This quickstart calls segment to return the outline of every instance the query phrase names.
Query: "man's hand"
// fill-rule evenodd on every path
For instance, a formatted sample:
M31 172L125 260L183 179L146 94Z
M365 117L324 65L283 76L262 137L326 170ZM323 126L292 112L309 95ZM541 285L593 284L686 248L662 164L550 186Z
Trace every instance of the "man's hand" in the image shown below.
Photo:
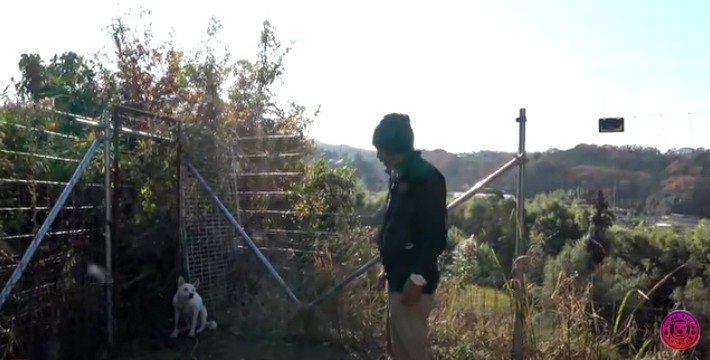
M401 303L407 306L413 306L417 304L420 300L422 293L422 287L419 286L413 283L411 279L408 279L404 286L403 290L403 294L401 298Z

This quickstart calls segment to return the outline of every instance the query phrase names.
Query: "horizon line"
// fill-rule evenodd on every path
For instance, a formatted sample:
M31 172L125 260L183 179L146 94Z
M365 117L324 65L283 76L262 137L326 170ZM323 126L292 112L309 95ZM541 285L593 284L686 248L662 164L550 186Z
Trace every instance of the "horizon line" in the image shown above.
M541 153L563 151L569 151L581 146L588 146L602 148L610 148L622 150L628 150L624 148L631 148L636 147L643 150L655 150L661 154L665 154L683 152L701 152L710 151L710 148L700 147L695 148L691 147L671 148L664 151L656 147L643 145L631 144L620 145L606 144L580 143L566 149L553 147L543 150L526 151L526 153ZM441 147L435 148L416 148L417 151L426 151L430 152L443 151L452 154L461 155L475 153L487 152L507 154L516 154L516 151L488 150L486 149L472 150L464 152L456 152L447 150ZM338 144L320 140L313 138L312 140L319 145L331 146L336 147L341 146L346 146L356 150L371 152L376 152L375 148L369 149L355 145L344 143Z

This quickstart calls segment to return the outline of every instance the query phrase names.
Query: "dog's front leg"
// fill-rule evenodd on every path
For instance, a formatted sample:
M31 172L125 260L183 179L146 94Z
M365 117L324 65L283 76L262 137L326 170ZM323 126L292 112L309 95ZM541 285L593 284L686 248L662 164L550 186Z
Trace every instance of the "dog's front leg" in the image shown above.
M178 336L179 332L178 326L179 320L179 312L177 308L174 308L174 329L171 335L172 338L176 338Z
M197 311L193 311L192 316L191 328L190 329L189 336L194 337L195 335L196 327L198 319L199 313L201 312Z

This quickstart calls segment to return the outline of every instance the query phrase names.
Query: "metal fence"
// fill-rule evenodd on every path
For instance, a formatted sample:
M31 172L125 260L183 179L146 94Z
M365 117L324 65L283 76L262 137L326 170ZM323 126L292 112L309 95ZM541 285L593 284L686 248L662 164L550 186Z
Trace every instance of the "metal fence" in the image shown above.
M211 310L220 306L236 296L233 292L234 281L238 265L244 263L240 256L244 254L238 247L238 235L236 230L202 191L194 174L184 164L181 168L181 202L182 234L185 252L187 278L191 280L200 279L200 292ZM215 181L215 185L222 194L221 198L231 204L236 204L238 200L234 184L234 179L226 175L221 181Z
M4 286L0 295L0 348L3 356L13 355L46 358L78 349L89 357L112 342L116 323L121 337L142 334L141 326L161 318L154 309L161 306L166 293L174 291L173 287L167 288L163 278L180 269L174 263L179 260L177 226L179 222L177 177L178 161L174 138L179 124L132 108L119 106L100 120L41 108L17 106L3 108L0 168L0 264L0 280ZM105 273L87 271L92 264ZM125 325L132 318L140 318L145 321L132 321L130 329ZM136 292L141 294L139 306L135 296ZM114 322L114 309L120 322ZM117 149L112 157L111 148Z
M30 355L39 358L57 344L74 335L76 344L87 332L95 332L104 313L102 304L102 288L95 285L86 275L87 264L100 260L103 253L101 242L104 187L99 157L93 155L100 153L100 141L87 141L85 128L71 118L58 114L39 114L34 108L6 108L0 120L0 131L4 134L0 151L0 283L4 285L0 313L0 356L7 356L11 348L31 349ZM83 304L80 311L75 311L78 304ZM75 171L83 166L86 171Z
M308 142L302 135L277 132L245 135L226 145L235 150L216 160L194 161L201 169L183 160L181 122L127 106L116 106L105 121L51 110L17 108L15 113L4 112L0 186L2 193L0 232L3 296L0 311L2 348L16 355L42 357L41 352L67 342L67 338L87 340L87 344L68 344L91 352L105 343L145 335L173 314L168 305L178 274L202 281L201 290L211 308L224 303L252 301L271 286L264 285L265 278L281 272L287 276L281 283L293 299L304 294L304 269L317 267L323 253L314 244L321 238L339 234L303 229L303 219L291 210L289 185L303 178ZM87 267L99 263L106 271L104 278L87 277ZM226 163L227 172L214 171L214 163ZM265 264L272 274L260 271Z
M247 302L260 297L272 286L264 284L264 280L276 280L296 306L313 307L337 293L380 261L376 256L357 268L360 257L372 255L364 248L349 253L328 247L334 238L347 240L352 234L337 233L335 224L312 227L302 214L293 211L293 186L304 180L308 143L302 134L274 131L263 133L235 132L219 151L196 154L196 150L183 151L183 134L180 121L126 106L118 106L113 111L110 124L76 116L54 114L71 124L62 135L86 138L86 131L79 128L104 126L105 135L112 129L110 138L98 138L84 155L91 171L75 170L73 178L88 176L92 182L82 183L82 188L98 190L64 208L59 194L46 195L45 209L53 205L63 211L92 210L91 215L67 216L66 222L44 222L60 229L47 235L83 235L78 243L87 245L86 249L67 241L45 257L66 258L81 251L76 261L57 261L65 269L50 271L32 268L43 264L44 255L29 262L33 251L25 252L29 271L13 275L20 284L12 293L16 302L30 311L38 311L41 307L27 303L27 299L43 291L48 294L33 297L43 304L52 304L53 299L61 298L65 307L76 309L90 295L96 308L82 314L95 329L102 321L98 288L85 276L88 263L105 263L109 276L103 280L106 292L104 312L107 341L112 342L114 328L120 340L145 335L172 315L169 304L178 274L186 274L190 280L200 279L202 293L212 309L222 303ZM67 184L66 175L76 168L78 157L58 159L63 147L44 140L37 142L49 146L44 153L37 148L4 150L3 154L70 163L68 167L55 169L56 178L41 177L26 170L14 169L23 162L5 160L13 174L28 173L6 180L27 186L27 194L20 198L7 189L8 212L30 211L31 216L16 221L19 225L15 228L12 221L2 221L2 241L15 251L7 260L7 269L23 269L17 257L25 251L19 238L40 235L36 185L41 181L62 186ZM5 307L0 310L10 334L22 334L21 324L31 324L35 335L23 338L18 348L33 346L50 333L66 335L67 314L38 314L32 319L45 320L46 326L18 319L18 308ZM520 154L448 205L453 209L507 171L525 163L524 152ZM80 297L64 301L65 288L57 289L58 284L72 278ZM114 156L93 157L99 146L111 142ZM333 218L354 216L348 213L309 213L308 216ZM35 127L30 120L10 125L20 129ZM64 193L79 196L71 187L64 187ZM103 171L105 185L101 186L102 169L110 168L109 174ZM30 288L34 293L23 296L22 288ZM49 123L37 129L45 135ZM53 278L38 280L46 273L51 273ZM324 269L327 276L319 276L319 269Z
M309 231L303 227L303 220L292 208L290 187L304 177L304 165L309 156L306 150L309 142L301 134L277 132L255 134L244 129L234 129L235 133L222 160L233 165L227 172L216 172L209 168L211 160L191 154L190 159L182 164L182 214L187 255L189 278L199 279L210 307L218 307L226 302L244 305L265 289L262 283L273 275L279 278L288 297L294 300L304 279L300 276L309 262L298 260L323 253L315 246L317 236L339 236L339 234ZM315 262L311 258L310 267Z

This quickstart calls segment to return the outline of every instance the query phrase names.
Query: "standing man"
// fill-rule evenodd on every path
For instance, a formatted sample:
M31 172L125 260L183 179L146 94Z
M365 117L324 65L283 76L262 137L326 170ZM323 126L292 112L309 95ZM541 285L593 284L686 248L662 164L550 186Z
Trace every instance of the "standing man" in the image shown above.
M385 166L390 176L386 213L377 239L383 267L380 279L387 282L388 300L387 327L387 349L396 360L429 359L428 332L428 317L434 305L433 296L439 282L438 257L445 247L447 236L446 186L444 176L431 164L421 157L421 152L413 149L414 136L408 115L393 113L385 116L376 128L373 135L373 144L377 150L377 157Z

